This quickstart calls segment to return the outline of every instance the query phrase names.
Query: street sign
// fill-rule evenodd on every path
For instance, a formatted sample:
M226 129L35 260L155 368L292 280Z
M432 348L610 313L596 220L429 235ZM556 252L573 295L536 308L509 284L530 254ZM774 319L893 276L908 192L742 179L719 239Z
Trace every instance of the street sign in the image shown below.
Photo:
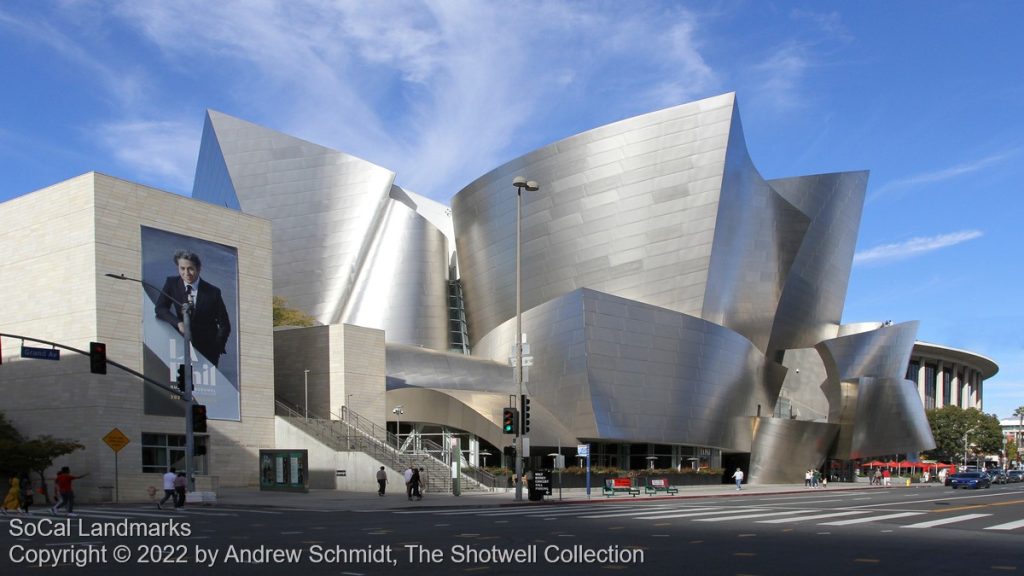
M584 457L589 456L589 452L590 444L581 444L577 446L577 457Z
M109 432L102 439L116 454L128 444L130 440L126 435L117 428L114 428Z
M35 347L21 346L21 357L35 359L53 360L60 361L60 350L58 349L39 348Z
M542 492L546 495L552 495L551 486L550 470L538 470L533 473L534 492Z

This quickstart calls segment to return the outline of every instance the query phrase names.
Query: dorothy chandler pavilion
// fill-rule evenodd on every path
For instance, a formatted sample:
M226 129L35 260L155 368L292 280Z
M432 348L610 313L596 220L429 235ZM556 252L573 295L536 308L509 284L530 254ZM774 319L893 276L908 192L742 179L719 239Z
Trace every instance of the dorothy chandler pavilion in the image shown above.
M370 434L389 426L396 451L435 457L455 442L466 465L499 464L514 437L501 432L503 408L520 402L513 367L517 326L517 224L521 226L521 329L524 336L523 388L531 403L530 466L549 466L551 451L574 455L577 444L590 444L591 464L624 468L743 467L752 483L799 482L806 468L893 453L914 453L934 447L924 409L937 403L980 408L982 381L997 372L994 362L969 352L928 344L929 360L917 353L917 322L840 324L868 179L866 170L764 180L747 153L736 97L726 94L611 123L545 146L496 168L467 185L446 206L401 187L385 167L214 111L205 120L192 200L95 173L0 204L0 218L10 221L23 198L82 189L93 205L97 249L88 269L100 319L114 307L121 321L94 321L94 330L65 335L56 327L46 333L86 348L89 340L109 341L111 358L141 370L148 357L151 309L140 286L103 278L105 273L147 274L146 244L171 247L180 236L216 244L238 268L211 279L227 296L236 350L230 344L211 371L212 386L230 382L235 390L212 409L197 470L224 483L255 484L258 449L309 448L310 484L370 491L379 463L397 480L399 461L326 442L295 414ZM141 393L128 392L115 403L130 442L120 466L144 486L183 454L155 455L149 445L159 432L172 446L182 420L161 415ZM316 320L311 327L271 327L269 314L272 295ZM37 433L55 433L33 423L40 415L25 401L6 412L14 423ZM60 250L59 241L26 249L8 234L5 254ZM4 317L6 332L38 329L30 317ZM160 281L174 273L169 252L153 264ZM5 276L2 293L24 290L26 279ZM75 470L105 473L108 465L81 459ZM522 176L538 185L522 188L520 217L513 179ZM203 262L202 279L225 268ZM124 307L102 301L111 289ZM105 448L86 438L87 452ZM930 384L917 377L927 364Z

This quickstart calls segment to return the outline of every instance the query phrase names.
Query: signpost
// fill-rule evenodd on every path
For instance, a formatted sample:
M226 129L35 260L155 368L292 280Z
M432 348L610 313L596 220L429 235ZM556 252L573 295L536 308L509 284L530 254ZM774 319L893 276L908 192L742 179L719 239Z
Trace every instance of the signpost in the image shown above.
M119 485L118 462L118 454L131 440L121 431L115 427L106 435L101 439L113 450L115 457L115 503L119 503Z
M60 361L60 350L25 346L21 346L21 357L24 358Z
M586 493L589 499L591 492L590 460L590 444L579 444L577 447L577 457L586 457Z

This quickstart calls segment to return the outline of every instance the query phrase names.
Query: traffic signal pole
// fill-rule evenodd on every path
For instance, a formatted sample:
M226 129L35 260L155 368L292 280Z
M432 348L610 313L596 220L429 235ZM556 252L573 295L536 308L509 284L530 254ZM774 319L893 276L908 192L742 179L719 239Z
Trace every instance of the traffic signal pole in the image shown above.
M185 403L185 430L186 442L185 467L188 490L194 491L194 460L195 442L193 425L194 419L193 414L194 398L193 375L191 355L191 325L193 306L192 298L186 298L186 302L181 302L157 287L142 280L121 275L107 273L105 276L115 279L133 281L162 294L172 302L180 307L182 314L184 347L184 367L185 365L183 399Z

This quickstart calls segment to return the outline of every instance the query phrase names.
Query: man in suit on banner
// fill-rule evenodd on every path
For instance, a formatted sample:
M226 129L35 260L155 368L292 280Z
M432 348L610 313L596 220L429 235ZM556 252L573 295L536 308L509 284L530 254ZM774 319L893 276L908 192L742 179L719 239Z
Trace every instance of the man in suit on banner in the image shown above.
M194 303L191 319L191 342L193 347L215 366L225 351L231 328L228 314L219 288L200 278L201 261L198 255L193 252L179 249L173 257L179 274L167 278L155 307L156 316L176 329L180 334L184 334L184 325L181 307L174 301L183 302L190 300Z

